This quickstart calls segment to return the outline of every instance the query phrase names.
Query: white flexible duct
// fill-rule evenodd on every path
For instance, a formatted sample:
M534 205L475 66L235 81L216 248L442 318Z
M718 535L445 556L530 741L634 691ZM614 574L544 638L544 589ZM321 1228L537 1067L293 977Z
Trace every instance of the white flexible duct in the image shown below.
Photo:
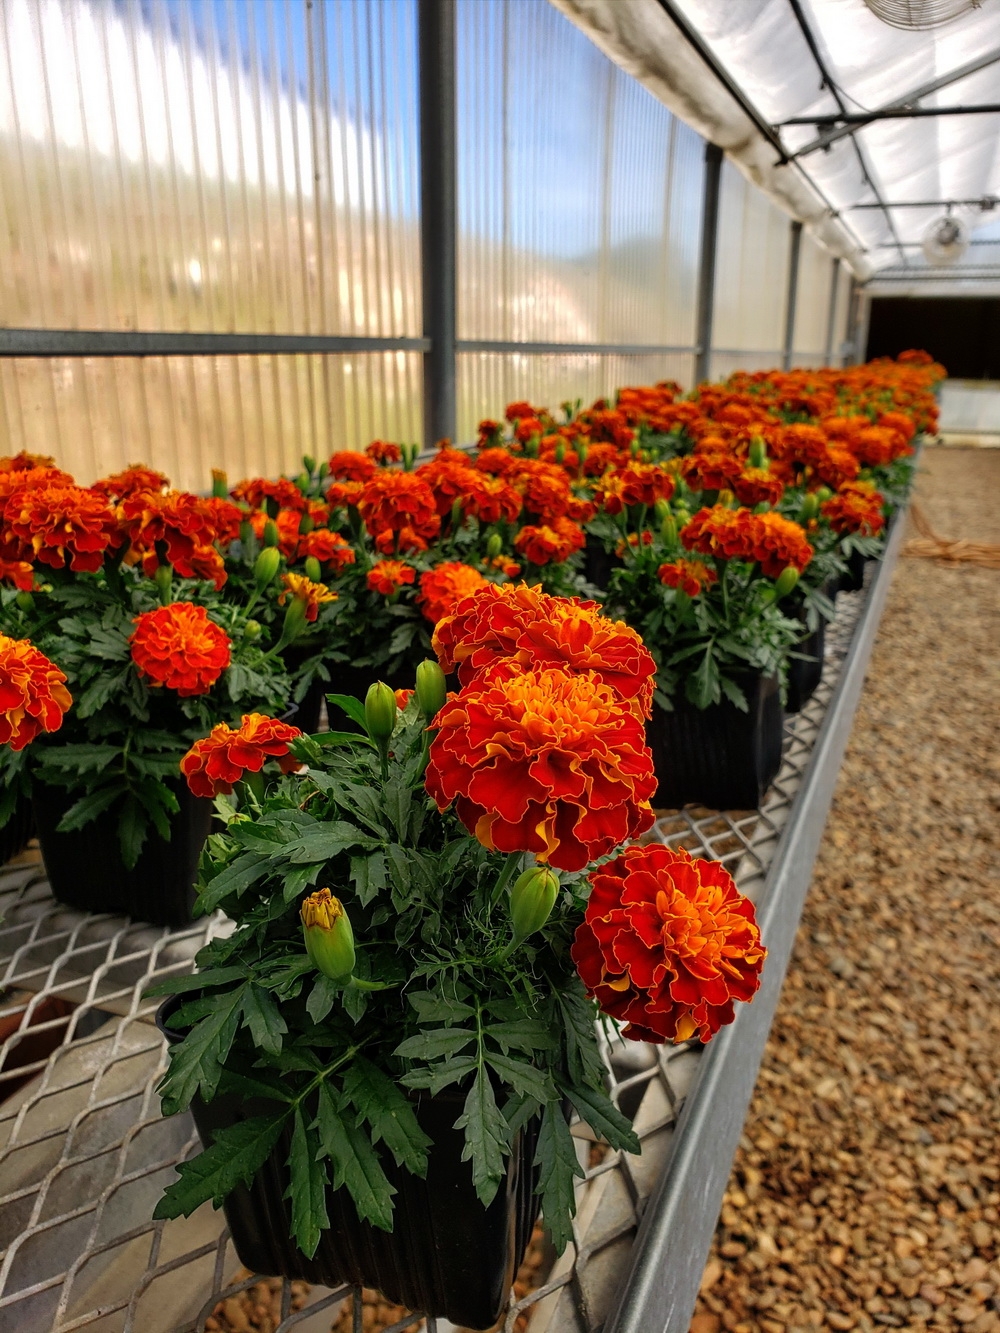
M646 87L668 109L710 141L722 148L744 175L788 213L802 222L815 240L844 261L859 280L865 281L875 270L855 238L830 211L821 197L797 168L775 163L775 150L723 84L718 81L656 0L549 0L559 10L591 39L607 56Z

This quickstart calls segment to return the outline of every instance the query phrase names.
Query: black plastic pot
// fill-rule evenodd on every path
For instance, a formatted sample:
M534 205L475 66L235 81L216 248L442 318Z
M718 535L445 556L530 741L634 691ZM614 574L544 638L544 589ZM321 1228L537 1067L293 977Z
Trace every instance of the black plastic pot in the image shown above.
M586 581L603 592L608 588L611 573L623 563L621 558L607 551L602 541L588 532L584 549L583 571Z
M181 809L171 819L171 840L165 841L151 828L135 867L127 870L121 858L118 831L119 814L114 806L77 831L57 833L57 826L81 793L59 787L46 786L34 781L32 806L43 859L53 895L60 901L79 910L122 914L157 925L180 926L190 922L195 897L194 884L200 855L212 823L212 801L193 796L185 784L172 786Z
M34 820L30 801L21 795L17 800L11 817L0 831L0 864L5 864L24 849L34 834Z
M307 1259L292 1241L287 1162L291 1131L284 1135L249 1187L239 1186L225 1200L224 1210L240 1262L254 1273L305 1281L334 1288L347 1282L377 1289L393 1303L472 1329L490 1329L503 1311L539 1211L533 1162L538 1128L533 1121L519 1135L508 1165L506 1182L488 1207L482 1206L473 1188L470 1163L461 1161L465 1133L453 1129L465 1097L447 1091L434 1097L422 1094L416 1104L417 1119L431 1140L427 1177L423 1180L396 1166L389 1153L381 1153L382 1165L395 1188L393 1232L384 1232L359 1219L346 1188L327 1190L326 1206L330 1222L312 1259ZM212 1143L214 1132L271 1109L267 1101L224 1095L207 1104L196 1098L191 1109L203 1145ZM179 1001L173 996L158 1010L157 1024L170 1042L181 1036L168 1025Z
M785 713L791 715L798 713L812 697L822 678L825 643L825 622L821 618L816 630L807 633L795 646L789 658Z
M676 808L694 802L712 809L756 810L781 765L783 716L777 677L747 674L737 679L749 703L745 713L727 699L701 710L678 694L671 712L654 705L653 716L647 727L647 738L652 750L658 787L652 803L659 808Z
M873 558L867 558L857 551L853 551L848 558L847 569L841 576L838 584L837 591L846 592L853 592L861 590L864 586L865 570L867 564L873 562Z
M282 720L294 720L294 724L308 734L314 734L319 730L323 701L332 686L314 676L305 695L295 706L294 719L282 717ZM293 676L307 659L315 655L313 650L298 648L294 644L284 650L282 655L286 668Z

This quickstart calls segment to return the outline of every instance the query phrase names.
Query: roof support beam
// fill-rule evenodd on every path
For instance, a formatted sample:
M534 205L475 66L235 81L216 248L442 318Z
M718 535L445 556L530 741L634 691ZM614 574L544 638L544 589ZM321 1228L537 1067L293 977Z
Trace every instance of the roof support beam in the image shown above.
M794 351L794 339L802 232L802 222L792 219L790 226L790 249L784 344L782 362L782 369L786 371L790 370Z
M824 354L824 366L831 366L833 358L833 349L835 334L835 327L841 262L838 257L833 257L831 265L831 280Z
M918 107L879 110L874 112L793 117L781 122L777 128L801 125L857 127L884 120L907 119L982 114L994 114L1000 111L1000 103L978 105L922 108Z
M712 345L721 172L724 155L722 149L706 141L701 240L698 281L696 338L698 350L695 368L695 384L707 381L710 376Z

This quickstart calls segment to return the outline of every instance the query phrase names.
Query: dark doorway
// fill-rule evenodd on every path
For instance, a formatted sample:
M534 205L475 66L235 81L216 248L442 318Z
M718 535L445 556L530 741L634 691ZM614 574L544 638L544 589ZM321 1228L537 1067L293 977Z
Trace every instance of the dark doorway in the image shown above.
M974 379L1000 379L1000 298L908 298L876 297L872 300L867 357L894 356L908 348L923 348L945 366L952 377Z

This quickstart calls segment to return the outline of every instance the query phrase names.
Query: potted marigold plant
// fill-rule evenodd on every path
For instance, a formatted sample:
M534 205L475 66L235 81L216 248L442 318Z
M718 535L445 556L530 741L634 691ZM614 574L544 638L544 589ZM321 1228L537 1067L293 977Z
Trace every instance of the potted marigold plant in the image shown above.
M505 1303L540 1205L556 1248L570 1240L578 1162L567 1120L573 1110L616 1150L639 1151L631 1126L609 1099L595 1037L598 1003L633 1037L660 1042L710 1037L756 989L764 955L752 909L723 868L659 846L618 848L650 827L654 775L643 732L655 665L634 632L605 620L593 608L518 586L487 586L464 600L435 630L441 664L423 663L407 699L376 682L361 703L338 699L363 730L354 736L298 738L268 753L307 772L270 775L261 752L225 737L196 742L183 764L195 791L215 790L227 831L210 839L202 865L199 910L224 909L236 931L200 951L195 975L164 982L160 1022L172 1048L160 1095L167 1115L191 1107L206 1150L181 1166L156 1215L188 1214L208 1199L225 1207L238 1255L251 1270L337 1285L344 1280L374 1286L399 1303L477 1330L494 1324ZM443 669L458 672L463 687L446 697Z
M57 735L40 735L28 749L7 749L1 758L6 791L30 797L46 870L55 896L79 909L123 912L162 925L189 921L196 867L212 818L211 802L195 799L182 781L178 764L193 740L220 722L235 722L245 713L285 711L290 705L291 684L280 655L308 621L313 584L291 589L278 584L279 551L263 551L256 562L255 587L241 605L227 599L221 541L239 524L239 511L227 502L162 491L162 476L138 466L85 489L44 463L0 474L0 545L6 561L24 574L21 586L0 591L0 629L14 641L30 640L62 673L74 703ZM287 600L272 634L254 615L268 600Z

